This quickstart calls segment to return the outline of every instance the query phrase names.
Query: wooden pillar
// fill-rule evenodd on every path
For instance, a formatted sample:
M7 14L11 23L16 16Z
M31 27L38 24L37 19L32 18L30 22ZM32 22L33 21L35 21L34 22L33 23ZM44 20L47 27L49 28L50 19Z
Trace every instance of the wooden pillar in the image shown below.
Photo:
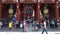
M16 9L18 10L16 10L17 16L16 17L19 22L20 20L20 0L17 1L17 5Z
M56 4L55 7L55 16L56 22L58 20L59 16L58 5L58 1L56 0L55 3Z
M2 17L2 2L0 0L0 20Z
M40 19L41 21L40 16L40 4L38 0L37 1L37 19L40 24Z

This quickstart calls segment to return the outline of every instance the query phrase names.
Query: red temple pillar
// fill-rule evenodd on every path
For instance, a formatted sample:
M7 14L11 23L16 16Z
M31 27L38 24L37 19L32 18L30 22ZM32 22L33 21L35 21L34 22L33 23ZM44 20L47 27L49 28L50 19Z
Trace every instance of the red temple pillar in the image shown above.
M0 20L2 17L2 2L0 0Z
M40 18L40 4L38 0L37 1L37 19L39 24L40 22L41 19Z
M58 7L58 1L55 1L56 5L55 6L55 16L56 22L59 18L59 14Z
M20 20L20 0L18 0L17 3L16 14L17 14L16 17L19 22Z

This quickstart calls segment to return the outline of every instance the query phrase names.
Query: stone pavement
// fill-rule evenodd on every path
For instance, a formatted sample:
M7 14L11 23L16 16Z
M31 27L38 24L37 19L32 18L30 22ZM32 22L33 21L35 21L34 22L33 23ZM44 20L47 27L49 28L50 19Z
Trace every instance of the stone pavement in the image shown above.
M0 32L0 34L41 34L41 32ZM60 32L48 32L48 34L60 34ZM44 34L46 34L45 31Z
M24 32L24 29L18 28L11 30L13 32ZM9 28L4 28L0 30L0 32L10 32ZM50 33L51 31L54 32L52 31L57 32L58 31L59 33L60 29L47 29ZM41 29L40 29L37 31L32 31L32 30L29 26L28 31L29 32L39 32L43 30Z

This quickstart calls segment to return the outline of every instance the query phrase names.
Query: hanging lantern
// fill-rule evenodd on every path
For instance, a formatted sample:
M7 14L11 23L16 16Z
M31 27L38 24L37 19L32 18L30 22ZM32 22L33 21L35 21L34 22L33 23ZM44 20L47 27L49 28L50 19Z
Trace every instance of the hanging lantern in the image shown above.
M13 7L11 6L8 11L9 11L9 15L12 16L13 14Z
M44 9L44 14L48 14L48 10L45 6Z
M49 16L47 7L45 5L44 10L44 18L47 19L48 19Z

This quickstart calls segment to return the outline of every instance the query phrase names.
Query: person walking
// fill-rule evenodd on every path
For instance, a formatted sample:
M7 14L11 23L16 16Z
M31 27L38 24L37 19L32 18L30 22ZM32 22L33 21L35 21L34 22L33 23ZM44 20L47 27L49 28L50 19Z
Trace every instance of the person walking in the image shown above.
M17 19L15 23L15 28L17 28L19 23Z
M32 25L32 31L34 31L35 23L33 20Z
M43 31L42 29L42 34L43 34L45 30L46 34L49 34L47 32L46 21L45 19L42 25L43 29L42 27Z
M24 27L24 31L27 32L28 30L27 24L25 18L23 21Z
M0 29L2 29L2 25L3 25L1 21L0 22Z

